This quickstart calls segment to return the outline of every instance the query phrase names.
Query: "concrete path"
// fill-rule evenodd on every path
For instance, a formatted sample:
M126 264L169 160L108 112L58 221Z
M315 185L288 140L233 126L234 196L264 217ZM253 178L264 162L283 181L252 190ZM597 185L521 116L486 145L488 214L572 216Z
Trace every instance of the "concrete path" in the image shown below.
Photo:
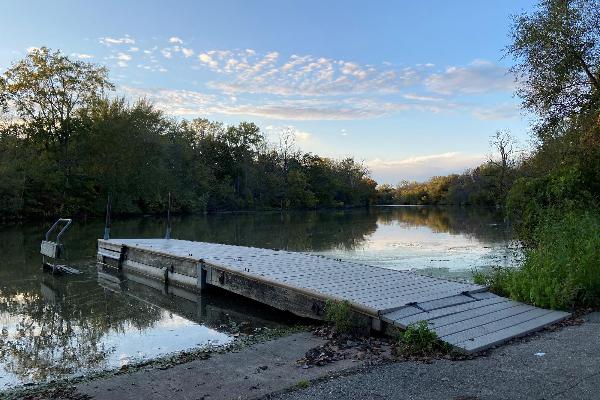
M307 351L325 342L308 331L254 345L240 351L216 355L204 360L197 360L162 370L158 369L145 370L110 377L77 385L78 392L89 395L96 399L141 399L145 400L162 399L182 399L187 400L204 399L208 400L221 399L252 399L295 386L302 380L310 380L326 376L332 372L350 368L360 364L351 360L341 360L327 366L304 369L297 366L296 361L304 356Z
M431 364L411 362L396 363L375 368L369 371L313 385L307 389L269 398L278 400L313 399L349 400L354 399L470 400L485 399L495 400L522 399L600 399L600 313L592 313L585 317L586 322L582 325L566 327L555 332L543 332L520 342L509 344L493 351L486 357L465 361L435 361Z

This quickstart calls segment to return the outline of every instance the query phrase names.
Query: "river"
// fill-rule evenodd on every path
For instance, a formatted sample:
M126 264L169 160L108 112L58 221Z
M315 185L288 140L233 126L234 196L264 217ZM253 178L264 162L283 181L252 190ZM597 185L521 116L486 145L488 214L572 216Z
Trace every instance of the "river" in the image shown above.
M0 227L0 390L23 384L41 382L106 369L110 369L184 350L226 344L232 340L231 327L243 325L248 329L284 326L295 322L290 316L232 295L211 291L196 297L184 299L138 284L111 285L98 279L95 264L96 239L104 232L102 221L75 222L64 238L70 265L80 270L82 274L56 277L42 271L39 244L47 227L39 223ZM178 217L173 219L173 238L309 252L395 269L414 270L420 273L454 279L470 280L474 269L484 269L495 265L514 266L521 262L521 253L510 227L496 211L486 209L388 206L342 211L236 213ZM153 217L113 220L112 237L164 237L165 219Z

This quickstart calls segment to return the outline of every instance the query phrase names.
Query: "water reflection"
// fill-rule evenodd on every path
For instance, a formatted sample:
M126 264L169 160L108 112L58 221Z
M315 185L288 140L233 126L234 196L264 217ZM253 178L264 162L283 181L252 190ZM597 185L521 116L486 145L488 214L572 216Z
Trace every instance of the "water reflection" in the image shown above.
M357 246L350 250L333 249L318 251L324 255L376 265L388 268L406 270L417 270L422 274L462 280L470 280L474 269L485 269L499 265L507 267L519 265L522 258L521 248L513 239L513 231L498 211L479 208L386 206L377 209L377 229Z
M75 223L64 239L70 263L82 271L82 275L57 277L43 273L40 266L39 243L46 226L39 224L0 228L0 383L0 387L27 382L37 382L101 368L114 368L131 361L212 343L223 343L229 340L228 330L234 324L249 329L293 323L286 315L229 294L211 291L200 296L171 289L128 275L123 283L98 274L95 265L96 238L104 231L101 222ZM225 214L176 218L173 223L173 236L182 239L315 252L392 268L417 269L429 274L466 277L473 266L514 263L516 259L511 246L511 231L498 214L487 210L420 207L384 207L367 210L276 213ZM165 228L164 219L148 217L123 220L113 223L112 234L116 237L163 237Z

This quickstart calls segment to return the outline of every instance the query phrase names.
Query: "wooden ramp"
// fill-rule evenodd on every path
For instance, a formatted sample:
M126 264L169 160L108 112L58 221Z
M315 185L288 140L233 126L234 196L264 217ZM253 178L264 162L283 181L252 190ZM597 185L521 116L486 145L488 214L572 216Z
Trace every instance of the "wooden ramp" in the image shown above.
M106 267L121 268L172 284L200 290L208 286L216 286L298 315L313 318L322 318L324 303L327 299L348 301L353 309L360 314L376 329L385 329L386 324L404 328L420 321L427 321L430 327L445 341L468 352L475 352L539 329L568 317L568 313L540 309L491 294L482 286L420 275L412 272L394 270L303 253L209 243L167 239L113 239L98 241L98 262Z

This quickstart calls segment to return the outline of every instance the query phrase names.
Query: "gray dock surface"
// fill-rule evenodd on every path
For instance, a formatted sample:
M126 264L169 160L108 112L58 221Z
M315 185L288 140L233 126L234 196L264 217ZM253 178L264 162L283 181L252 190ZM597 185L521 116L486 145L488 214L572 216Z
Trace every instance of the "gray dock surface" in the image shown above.
M120 260L124 266L157 268L164 265L183 276L201 280L193 268L176 270L178 263L199 263L208 275L206 282L306 317L306 312L296 311L293 305L296 292L300 303L310 298L348 301L353 309L375 320L402 328L425 320L441 339L467 352L475 352L540 329L569 317L568 313L542 309L520 303L489 293L486 288L478 285L425 276L413 272L393 270L304 253L170 239L111 239L99 241L99 261L106 257ZM260 283L260 288L251 292L247 290L237 291L241 284L225 285L224 272L231 276ZM268 297L276 295L283 299L281 306ZM131 248L135 254L147 253L151 257L129 256ZM278 288L280 292L270 292L270 288ZM281 288L287 291L281 294Z

